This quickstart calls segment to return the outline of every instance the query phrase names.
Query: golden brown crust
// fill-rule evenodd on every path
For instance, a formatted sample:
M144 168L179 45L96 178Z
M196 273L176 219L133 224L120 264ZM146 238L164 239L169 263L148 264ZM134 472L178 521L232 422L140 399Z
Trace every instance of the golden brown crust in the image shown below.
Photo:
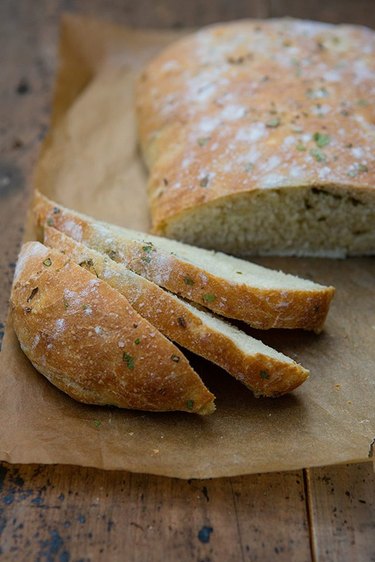
M23 246L17 265L11 299L14 328L23 350L38 371L44 374L52 383L75 399L86 403L154 411L179 410L204 414L214 411L213 396L207 389L179 350L152 326L135 312L126 299L111 287L74 263L62 253L31 241Z
M298 289L267 289L254 287L247 284L232 283L222 278L209 273L202 268L190 262L184 261L169 253L147 243L148 238L146 234L143 242L128 239L121 235L122 230L110 226L57 205L40 194L36 194L34 213L39 230L46 224L50 225L79 241L110 256L115 261L123 263L137 273L176 294L207 307L219 315L243 321L258 329L279 328L299 328L319 332L323 327L335 289L315 284L313 288L304 290Z
M242 193L262 190L309 186L329 187L373 202L375 193L375 153L372 129L374 120L375 32L360 26L338 26L298 20L237 21L236 22L208 27L168 47L149 64L139 79L136 98L140 141L145 159L150 169L149 195L155 233L163 234L169 221L189 210Z
M262 343L256 342L260 347L257 351L245 353L224 331L220 332L220 326L210 326L208 313L202 313L208 317L208 323L182 300L142 277L138 276L121 265L76 241L52 227L46 226L44 230L44 241L46 245L64 252L66 256L103 279L127 298L134 309L171 340L199 355L219 365L252 390L256 395L275 396L289 392L304 382L309 373L300 365L283 356L271 357ZM254 339L248 336L249 343Z

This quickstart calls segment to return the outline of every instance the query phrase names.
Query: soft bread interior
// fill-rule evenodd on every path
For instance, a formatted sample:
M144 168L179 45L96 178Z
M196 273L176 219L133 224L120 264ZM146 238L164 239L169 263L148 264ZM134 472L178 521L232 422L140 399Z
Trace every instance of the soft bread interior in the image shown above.
M164 225L161 234L187 243L241 256L260 255L297 255L321 257L341 258L352 255L370 255L375 253L375 200L369 191L357 189L351 191L336 187L292 187L277 189L266 189L233 195L196 208L173 217ZM260 270L252 270L258 274ZM250 267L245 268L250 273Z
M258 354L265 355L283 362L292 364L295 363L292 359L266 345L262 342L248 335L244 332L231 324L207 311L203 311L192 304L185 302L185 306L194 314L200 318L202 322L214 331L217 331L223 334L234 343L235 343L236 347L246 355L251 356Z
M181 260L194 264L207 272L217 276L235 285L242 285L247 284L257 288L272 289L315 290L326 290L326 287L305 279L278 271L269 269L229 255L200 248L194 247L188 243L183 243L163 237L150 235L118 227L109 227L106 233L102 230L102 235L109 237L111 229L130 240L135 240L145 242L150 242L158 249L174 255ZM101 228L107 228L106 224L102 222Z

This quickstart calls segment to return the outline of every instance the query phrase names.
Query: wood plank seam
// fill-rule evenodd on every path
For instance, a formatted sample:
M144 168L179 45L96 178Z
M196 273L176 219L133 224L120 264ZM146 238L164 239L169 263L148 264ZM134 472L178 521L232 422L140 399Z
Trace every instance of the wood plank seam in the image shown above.
M306 516L308 525L309 533L309 542L310 546L311 558L312 562L318 562L317 555L317 551L315 539L315 534L313 526L313 520L312 505L312 494L310 478L310 469L306 468L308 469L303 469L303 479L305 496Z
M243 547L242 536L240 527L238 514L236 502L236 499L233 488L233 483L231 479L229 480L231 492L233 505L235 514L235 516L237 531L240 545L241 555L242 562L245 562L245 556Z

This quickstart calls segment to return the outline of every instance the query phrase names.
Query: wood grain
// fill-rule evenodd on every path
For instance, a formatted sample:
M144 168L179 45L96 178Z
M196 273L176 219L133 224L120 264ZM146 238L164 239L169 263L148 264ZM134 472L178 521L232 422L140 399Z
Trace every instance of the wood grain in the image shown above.
M18 562L35 560L119 562L158 561L245 562L276 559L281 562L304 562L310 560L310 554L302 472L262 475L225 479L187 481L157 477L70 467L39 467L3 465L0 518L2 554L8 560Z
M15 3L10 0L0 1L0 55L1 77L0 102L0 230L1 248L0 271L0 344L3 334L8 305L8 299L16 259L22 238L26 211L31 192L31 171L36 158L41 141L46 131L49 120L51 94L56 56L57 19L49 20L49 12L47 2L34 3L28 2Z
M375 27L375 12L373 3L369 0L357 0L355 3L351 0L327 0L323 1L309 0L273 0L269 0L269 14L273 17L282 17L286 15L297 18L310 19L335 23L350 23L364 25L371 27Z
M374 560L374 477L370 464L306 470L305 487L302 472L263 475L220 480L187 482L162 478L61 466L10 466L3 463L0 467L0 558L7 561L76 562L177 560L202 562L276 560L311 561L308 522L310 526L314 560L345 562ZM125 0L41 0L37 2L2 0L0 4L0 195L0 339L4 326L9 292L16 256L22 236L25 212L31 190L31 169L48 123L53 75L55 69L58 16L64 8L136 26L169 27L192 26L236 18L290 15L338 22L347 21L375 26L375 13L372 0L328 0L324 2L291 0L189 1L165 0L156 2ZM308 513L306 509L304 490L308 493Z
M312 546L315 560L327 562L349 562L358 561L375 562L375 475L372 463L362 463L357 465L339 466L308 470L308 484L309 504L312 532Z

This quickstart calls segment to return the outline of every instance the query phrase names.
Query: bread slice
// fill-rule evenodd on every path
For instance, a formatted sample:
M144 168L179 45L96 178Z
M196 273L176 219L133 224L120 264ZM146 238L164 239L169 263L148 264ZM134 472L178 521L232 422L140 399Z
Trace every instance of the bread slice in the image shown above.
M102 254L85 246L52 227L46 226L44 230L44 244L59 250L82 267L87 268L99 278L104 280L126 297L133 308L172 341L209 360L223 368L253 391L256 396L277 396L291 391L306 380L308 373L304 368L289 358L267 346L217 317L192 305L133 272Z
M287 18L231 22L207 27L170 45L149 63L140 77L136 94L139 136L145 161L150 169L148 192L154 232L184 242L237 255L296 255L331 257L344 257L348 255L370 255L375 253L375 137L373 131L375 119L375 32L362 26L328 24Z
M14 328L22 349L37 370L47 377L53 384L80 402L102 405L113 405L124 408L155 411L179 410L207 415L214 411L214 397L204 385L181 352L132 308L126 298L91 273L73 262L61 252L48 248L37 242L30 242L23 246L17 264L11 298L11 302Z
M34 210L37 224L41 227L45 224L52 226L88 246L108 255L112 260L125 264L128 268L170 291L206 307L220 315L243 321L258 329L279 328L301 328L318 332L322 329L335 288L323 286L313 282L262 267L234 257L197 248L171 240L106 224L58 205L37 193Z

